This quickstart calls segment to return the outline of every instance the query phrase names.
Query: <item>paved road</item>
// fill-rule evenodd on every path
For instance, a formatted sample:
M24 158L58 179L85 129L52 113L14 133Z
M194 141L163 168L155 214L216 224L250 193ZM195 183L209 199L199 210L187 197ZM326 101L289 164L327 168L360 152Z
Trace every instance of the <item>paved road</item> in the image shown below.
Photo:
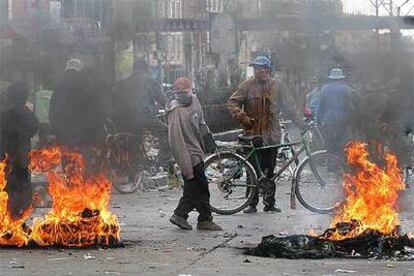
M409 262L394 262L367 260L346 260L330 259L317 261L269 259L244 256L240 248L257 244L263 235L283 233L300 234L306 233L311 227L325 229L329 223L329 216L310 213L299 206L295 211L289 210L289 186L286 181L278 190L278 202L283 211L279 214L266 214L262 212L252 215L239 214L231 216L216 216L215 220L226 230L218 233L208 233L195 230L188 232L179 230L169 223L168 219L177 202L181 192L179 190L159 192L142 192L132 195L113 195L112 211L119 216L122 226L122 237L126 244L126 248L103 250L26 250L18 249L0 250L0 275L174 275L346 275L335 271L341 269L355 272L347 275L414 275L414 264ZM402 213L404 229L414 229L414 211L412 202L413 192L408 191L402 201ZM196 215L190 218L191 223L196 224ZM90 259L85 259L85 255L91 255Z

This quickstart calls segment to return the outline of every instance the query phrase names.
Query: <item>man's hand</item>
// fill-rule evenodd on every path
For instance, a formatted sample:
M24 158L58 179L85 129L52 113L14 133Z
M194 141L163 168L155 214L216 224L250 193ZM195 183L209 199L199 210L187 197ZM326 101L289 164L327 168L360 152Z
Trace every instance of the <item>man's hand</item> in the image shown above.
M242 122L240 122L243 127L244 128L248 129L252 128L255 122L256 121L252 118L248 116L246 116L240 121Z
M195 177L193 171L192 171L188 173L187 173L184 175L185 179L189 182L191 182L195 180Z

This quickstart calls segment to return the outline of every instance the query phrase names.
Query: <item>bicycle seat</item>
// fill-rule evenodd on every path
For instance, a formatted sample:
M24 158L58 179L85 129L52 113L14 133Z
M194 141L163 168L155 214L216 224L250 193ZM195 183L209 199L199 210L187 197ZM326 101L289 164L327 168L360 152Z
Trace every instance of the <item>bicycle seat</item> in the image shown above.
M238 135L238 138L241 143L249 144L252 143L255 147L259 147L263 145L264 144L263 137L260 135L246 136L242 134Z

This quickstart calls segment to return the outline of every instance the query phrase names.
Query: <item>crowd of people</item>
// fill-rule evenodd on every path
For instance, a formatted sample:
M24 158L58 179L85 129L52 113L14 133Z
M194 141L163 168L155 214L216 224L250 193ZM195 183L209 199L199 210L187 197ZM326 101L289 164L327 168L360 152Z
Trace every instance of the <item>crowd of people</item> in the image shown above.
M207 137L213 137L204 119L202 107L192 88L192 83L188 78L182 77L176 80L173 86L172 95L169 99L151 74L146 62L141 59L134 61L133 72L129 78L116 84L112 93L105 84L99 81L94 74L90 74L80 59L71 59L66 64L63 77L56 87L51 99L49 112L50 128L41 127L44 136L55 137L57 144L76 149L87 155L85 149L89 147L98 147L105 118L111 118L120 131L133 133L139 135L145 130L154 126L154 116L157 110L156 106L166 108L168 127L163 125L156 126L161 144L159 159L168 162L171 155L179 166L184 180L183 193L178 205L169 221L184 230L191 230L192 226L187 221L189 213L195 209L199 214L197 228L201 230L221 230L221 226L214 224L210 204L209 184L204 171L204 156L209 151ZM307 128L306 122L287 86L281 81L273 77L273 67L271 61L266 56L258 56L250 65L254 70L254 76L242 82L228 100L228 110L243 129L243 134L247 136L261 136L263 145L279 144L281 137L280 114L289 119L300 129ZM382 118L373 119L371 115L377 113L367 108L357 108L360 104L378 96L379 85L373 80L360 102L355 100L355 93L346 83L346 77L342 69L335 68L330 71L327 84L320 79L315 82L315 87L307 96L305 114L313 120L321 127L327 150L334 154L340 156L346 143L351 137L352 131L359 128L372 128L364 138L368 141L380 137L383 130ZM8 157L7 188L10 198L9 204L14 216L18 217L31 203L31 188L28 156L31 140L38 130L39 123L32 111L26 105L29 94L28 88L22 83L11 84L2 96L1 121L1 148L2 158ZM269 179L273 177L276 164L276 150L268 149L259 153L261 167ZM275 199L276 184L272 182L272 188L263 199L264 212L280 212ZM259 191L244 212L255 213L259 202ZM363 124L365 119L372 120L373 124ZM362 120L355 120L355 114L360 114ZM388 97L385 90L379 96ZM388 121L387 127L394 125ZM40 139L40 141L50 141L50 139Z

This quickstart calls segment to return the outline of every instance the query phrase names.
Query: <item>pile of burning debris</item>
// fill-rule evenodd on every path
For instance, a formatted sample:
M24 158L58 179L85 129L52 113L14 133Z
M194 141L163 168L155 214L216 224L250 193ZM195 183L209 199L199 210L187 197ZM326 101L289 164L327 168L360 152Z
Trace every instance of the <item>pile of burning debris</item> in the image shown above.
M247 250L247 254L256 256L265 257L295 259L351 258L370 258L408 260L414 260L414 240L408 235L402 235L397 232L391 235L368 229L356 237L348 238L341 240L334 240L330 238L330 233L335 232L342 232L345 234L358 224L356 221L349 223L339 223L336 228L328 229L324 234L319 236L299 235L284 237L267 236L263 238L261 243L255 248Z
M401 174L396 157L388 152L385 157L386 164L384 169L368 160L369 155L365 143L354 142L349 145L346 151L348 163L353 173L344 176L344 187L347 197L336 214L330 228L321 235L298 235L283 237L268 236L263 238L261 243L255 248L247 250L247 254L257 256L266 257L295 259L304 258L314 259L329 258L391 258L401 260L414 260L414 239L408 234L401 234L399 217L397 206L399 195L405 186L402 180Z
M4 190L6 186L5 162L0 162L0 246L12 247L39 246L80 247L101 246L117 246L120 242L120 227L117 217L109 212L109 206L112 184L104 174L89 175L85 174L85 161L80 153L59 147L54 147L35 151L30 154L31 162L30 167L32 172L47 173L49 184L49 193L52 199L52 209L42 218L34 218L32 226L28 226L24 223L32 214L33 208L27 209L21 217L17 219L13 218L8 210L8 195Z

